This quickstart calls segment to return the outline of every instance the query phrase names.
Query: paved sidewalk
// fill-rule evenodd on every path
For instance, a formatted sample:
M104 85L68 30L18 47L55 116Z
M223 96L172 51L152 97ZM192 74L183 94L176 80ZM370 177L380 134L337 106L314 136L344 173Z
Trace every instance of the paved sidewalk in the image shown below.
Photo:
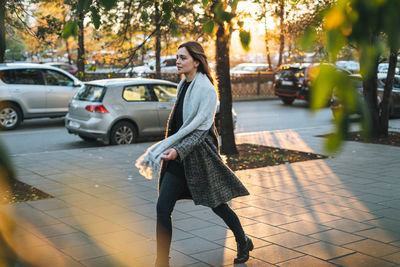
M231 204L240 217L246 233L252 237L255 247L246 266L400 266L400 148L380 145L347 142L341 153L330 158L236 172L252 195L233 200ZM16 238L29 256L47 266L130 266L153 266L155 253L155 205L157 198L157 181L149 181L140 176L132 163L151 143L140 143L127 146L113 146L12 156L19 179L54 196L50 199L11 205L2 208L13 208L19 219ZM174 230L171 257L171 266L232 266L236 247L233 236L222 221L207 208L193 205L191 201L180 201L174 211ZM240 134L236 137L239 143L255 143L284 148L321 153L323 139L314 136L330 132L328 127L295 131L291 130ZM392 129L399 129L400 122L394 121Z

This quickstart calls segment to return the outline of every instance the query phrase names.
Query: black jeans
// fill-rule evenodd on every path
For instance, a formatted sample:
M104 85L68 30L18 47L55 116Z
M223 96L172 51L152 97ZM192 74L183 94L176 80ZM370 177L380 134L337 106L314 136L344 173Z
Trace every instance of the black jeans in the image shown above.
M157 204L157 224L156 228L157 248L157 260L162 262L164 261L168 261L172 235L172 223L171 214L177 201L187 189L186 179L183 177L178 177L168 171L164 175ZM234 234L236 242L241 243L245 243L245 235L241 224L238 217L230 207L225 203L211 209L220 217L221 217Z

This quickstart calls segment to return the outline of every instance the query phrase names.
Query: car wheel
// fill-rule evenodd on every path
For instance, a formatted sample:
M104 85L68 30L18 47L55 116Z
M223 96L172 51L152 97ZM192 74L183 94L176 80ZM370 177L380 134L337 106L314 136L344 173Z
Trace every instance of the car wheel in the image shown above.
M294 101L296 99L287 97L282 97L281 99L284 104L287 105L291 105Z
M22 115L21 111L17 105L10 103L0 104L0 128L3 130L11 130L17 128L20 124L22 120Z
M137 136L137 132L135 128L132 123L124 121L116 123L111 131L111 135L110 139L112 145L119 145L135 143L134 142Z
M84 136L83 135L79 135L79 137L83 140L87 142L93 142L97 140L97 138Z

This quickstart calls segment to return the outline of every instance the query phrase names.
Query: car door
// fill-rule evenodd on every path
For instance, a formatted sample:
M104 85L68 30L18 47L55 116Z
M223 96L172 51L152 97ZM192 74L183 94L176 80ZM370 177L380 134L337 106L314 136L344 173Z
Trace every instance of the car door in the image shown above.
M123 103L124 109L126 114L124 115L136 122L139 131L139 135L159 135L161 131L160 126L158 115L158 104L156 98L152 92L151 88L147 85L142 85L129 85L124 87L122 93Z
M163 84L154 84L152 87L153 91L157 98L158 102L158 107L157 107L160 126L161 130L161 134L164 134L167 126L167 122L171 111L173 107L176 100L177 90L177 86L173 85Z
M15 78L13 82L9 84L9 91L13 98L18 100L22 106L28 114L38 114L45 113L46 109L46 105L45 88L42 74L39 69L31 68L27 68L23 69L15 69L10 71L14 72Z
M55 114L62 113L67 113L68 109L68 104L71 99L78 88L79 87L74 87L74 81L70 78L62 73L54 70L46 69L42 70L46 88L46 112Z

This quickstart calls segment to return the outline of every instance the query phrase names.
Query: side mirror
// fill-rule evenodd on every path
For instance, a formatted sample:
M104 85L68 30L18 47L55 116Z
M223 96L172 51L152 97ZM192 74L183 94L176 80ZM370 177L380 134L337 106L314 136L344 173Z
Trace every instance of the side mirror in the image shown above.
M75 87L79 87L83 84L82 83L78 81L74 81L74 82L73 86Z

